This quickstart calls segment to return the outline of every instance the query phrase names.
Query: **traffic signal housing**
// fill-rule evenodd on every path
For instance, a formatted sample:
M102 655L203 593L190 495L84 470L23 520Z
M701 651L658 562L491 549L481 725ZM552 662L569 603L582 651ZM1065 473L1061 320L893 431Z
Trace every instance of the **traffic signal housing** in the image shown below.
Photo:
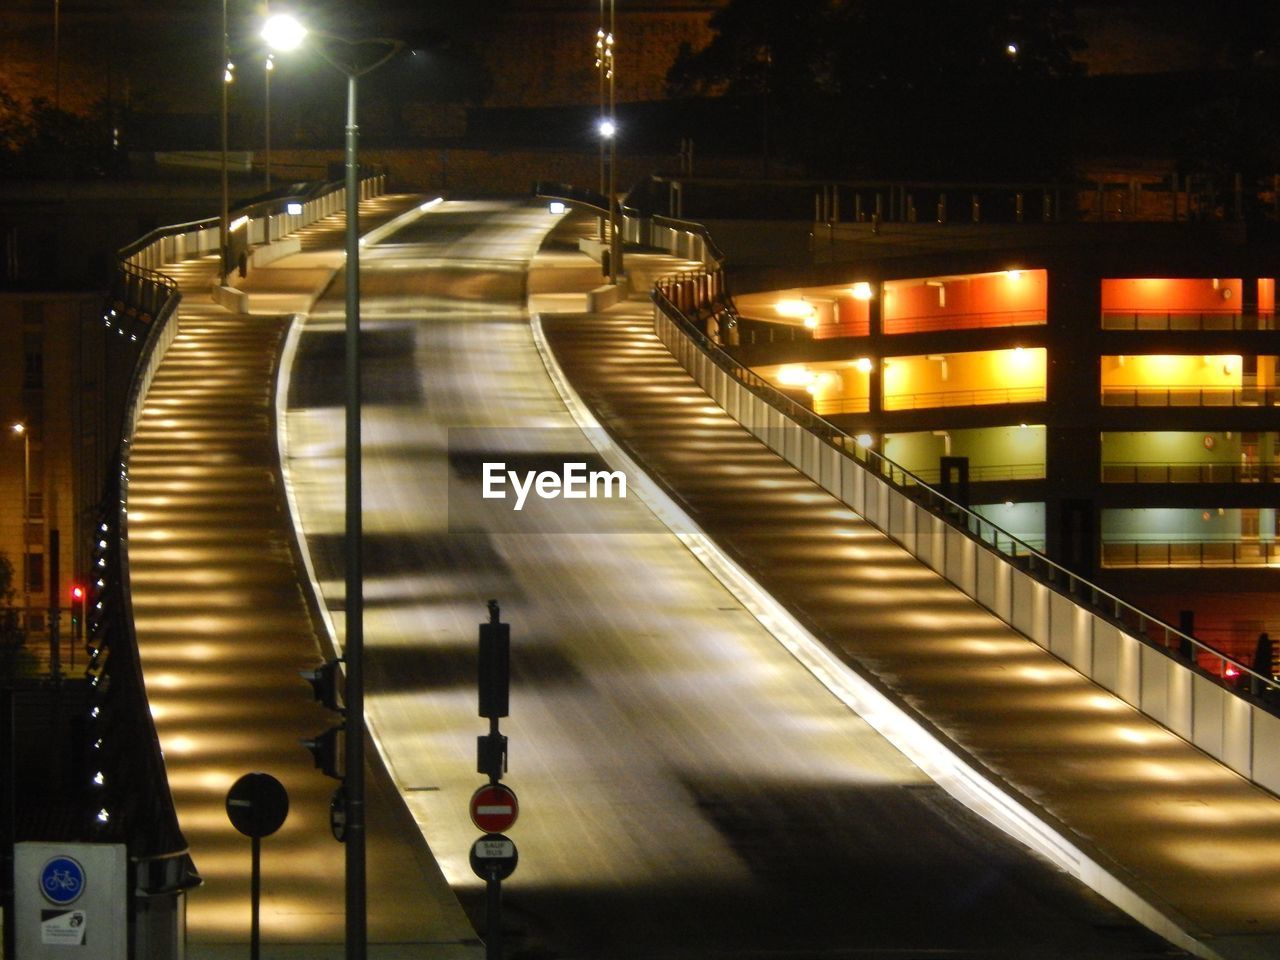
M300 672L301 676L311 685L315 699L327 708L340 713L345 713L345 702L342 690L343 675L339 667L343 661L339 658L327 661L318 667Z
M342 740L345 728L340 725L328 729L310 738L303 738L300 742L312 754L315 768L320 770L327 776L340 780L344 780L345 772L342 768L343 747Z

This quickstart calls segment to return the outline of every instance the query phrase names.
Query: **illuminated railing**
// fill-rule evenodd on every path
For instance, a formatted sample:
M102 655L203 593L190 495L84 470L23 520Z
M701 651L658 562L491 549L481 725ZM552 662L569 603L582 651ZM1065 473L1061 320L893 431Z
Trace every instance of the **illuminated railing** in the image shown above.
M1200 462L1178 463L1111 462L1102 464L1101 478L1104 483L1269 483L1280 482L1280 464L1251 462L1237 463L1212 463Z
M921 393L886 393L883 398L884 410L898 410L1014 403L1043 402L1046 398L1045 386L994 388L954 391L940 391Z
M238 225L231 232L231 241L235 247L269 242L325 217L344 211L345 186L342 180L315 184L299 194L276 197L237 208L229 212L229 223ZM221 242L221 217L212 217L197 221L160 227L119 250L117 257L123 263L155 270L165 264L217 253ZM361 200L381 195L385 187L385 174L380 172L360 179Z
M1104 567L1241 567L1280 566L1280 549L1274 541L1247 540L1243 541L1104 541L1102 547L1102 562Z
M1152 665L1165 664L1189 679L1191 672L1218 685L1226 697L1215 709L1228 711L1230 698L1245 695L1230 681L1238 676L1252 681L1256 689L1273 689L1274 678L1255 673L1242 663L1132 605L1049 559L1037 548L945 496L918 476L861 443L814 411L788 397L721 349L717 332L680 313L661 282L653 288L656 333L677 360L731 416L785 458L850 505L868 521L945 576L982 605L1176 732L1188 733L1196 721L1189 709L1168 700L1146 702L1143 688L1119 651L1127 637L1163 656ZM1083 641L1069 607L1059 612L1054 600L1040 600L1017 580L1019 573L1120 631L1108 635L1095 625ZM1091 653L1087 663L1078 659L1078 649L1102 642L1104 636L1109 657L1118 656L1115 676L1098 675ZM1211 753L1247 776L1254 776L1252 755L1243 760L1220 742ZM976 555L946 533L949 528L980 550ZM1273 714L1272 706L1256 700L1251 708ZM855 468L851 475L839 466L844 462Z
M1274 387L1202 387L1183 385L1153 385L1140 387L1103 386L1101 393L1102 405L1107 406L1144 407L1251 407L1280 405L1280 392Z
M1018 310L893 317L885 317L883 321L884 333L890 334L1035 325L1047 324L1047 312L1042 309L1030 310Z
M1274 312L1241 313L1177 311L1103 311L1101 329L1116 330L1190 331L1215 330L1276 330Z

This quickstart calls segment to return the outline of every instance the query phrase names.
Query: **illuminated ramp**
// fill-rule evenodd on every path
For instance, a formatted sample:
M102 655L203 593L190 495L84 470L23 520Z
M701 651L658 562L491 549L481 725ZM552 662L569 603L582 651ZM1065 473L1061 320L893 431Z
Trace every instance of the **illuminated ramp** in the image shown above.
M520 849L519 867L503 889L511 956L560 960L795 960L867 958L1151 958L1181 955L1060 872L960 806L812 676L645 506L631 497L611 512L506 511L511 527L464 505L487 459L530 468L571 461L596 462L592 439L579 430L545 369L531 331L525 298L578 311L600 274L557 229L543 207L452 200L364 251L363 295L367 356L364 421L366 705L382 751L443 871L479 924L484 895L466 860L477 831L467 819L467 799L483 779L475 771L476 735L488 730L476 709L476 635L492 597L513 629L509 783L520 795L521 817L509 833ZM342 630L341 398L333 383L336 343L341 336L341 292L333 289L317 306L299 335L286 411L289 471L308 551L335 630ZM672 455L698 461L719 444L736 483L748 483L770 460L731 435L680 370L655 352L645 302L638 311L566 320L567 350L603 382L599 396L623 419L635 394L670 404ZM782 474L770 509L796 498ZM705 480L709 490L728 482L721 473ZM787 509L792 520L821 503Z
M129 540L130 580L141 661L178 815L204 885L188 895L187 926L191 958L246 956L249 925L249 841L231 828L225 809L226 790L243 773L262 770L281 779L290 795L290 814L282 830L262 841L264 957L283 944L301 945L289 957L340 958L344 934L343 849L330 835L328 805L335 783L318 773L298 739L313 736L335 720L315 703L299 672L320 662L320 650L293 558L278 471L272 399L278 352L289 317L233 313L211 302L217 259L208 257L164 265L184 290L177 336L155 376L130 454ZM465 947L451 945L474 936L386 781L370 771L369 926L373 942L401 944L397 957L465 957ZM315 298L342 262L344 218L337 215L300 231L303 251L243 281L251 296ZM386 220L421 198L388 197L362 203L362 227Z
M739 426L694 381L655 334L653 305L640 300L605 314L545 317L541 326L567 381L610 432L725 553L722 570L736 565L769 595L759 599L759 612L792 622L796 653L887 731L896 726L875 704L888 699L937 744L963 760L975 775L956 779L955 764L927 743L917 753L925 767L976 798L973 806L1009 823L1016 834L1035 840L1039 823L1046 829L1035 845L1068 872L1083 878L1150 925L1206 956L1270 958L1280 952L1280 801L1091 681L972 600ZM825 651L852 668L856 683L845 685ZM696 346L676 343L697 365ZM1016 820L1018 808L1030 813L1036 823ZM899 729L905 743L919 739Z

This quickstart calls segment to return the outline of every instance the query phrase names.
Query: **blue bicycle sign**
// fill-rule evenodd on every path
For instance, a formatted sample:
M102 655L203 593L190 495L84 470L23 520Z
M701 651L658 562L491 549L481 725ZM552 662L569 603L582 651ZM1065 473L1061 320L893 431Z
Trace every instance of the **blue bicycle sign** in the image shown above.
M83 868L79 862L69 857L55 857L46 863L41 872L41 890L46 899L57 905L68 905L77 900L83 892L85 880Z

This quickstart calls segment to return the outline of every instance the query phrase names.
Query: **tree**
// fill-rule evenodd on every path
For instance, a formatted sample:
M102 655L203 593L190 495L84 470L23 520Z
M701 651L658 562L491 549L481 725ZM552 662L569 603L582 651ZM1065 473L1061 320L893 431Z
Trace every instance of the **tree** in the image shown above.
M732 0L712 17L713 40L701 50L682 48L667 80L673 97L757 97L775 121L773 138L816 173L875 173L888 176L1012 174L1020 167L1043 170L1060 156L1065 130L1061 81L1082 73L1072 56L1084 46L1072 30L1071 0L971 0L962 4L949 0L796 0L783 4L762 0Z
M31 177L56 176L89 177L103 176L113 168L115 155L112 143L111 127L105 102L97 103L88 114L82 115L55 108L49 101L39 97L27 102L15 98L4 86L0 84L0 174Z

